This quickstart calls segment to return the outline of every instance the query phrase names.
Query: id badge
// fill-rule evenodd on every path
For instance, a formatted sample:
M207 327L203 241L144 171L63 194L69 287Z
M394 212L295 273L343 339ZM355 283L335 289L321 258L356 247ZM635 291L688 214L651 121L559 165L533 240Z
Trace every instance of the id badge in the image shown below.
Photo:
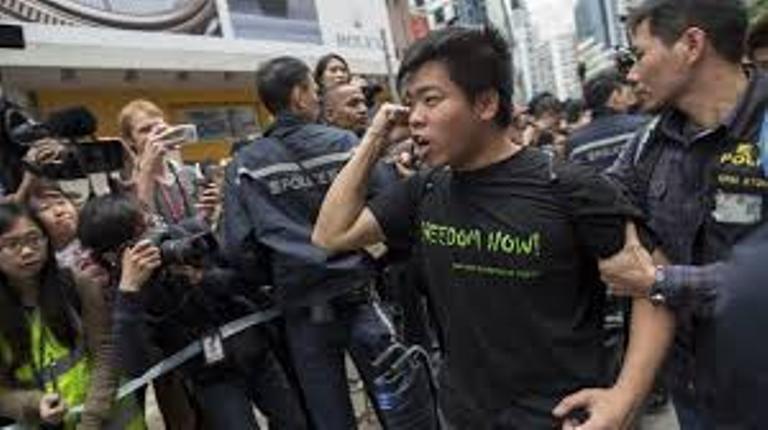
M716 222L728 224L738 224L747 225L759 223L762 219L763 203L763 196L759 194L745 194L727 193L722 191L718 191L715 197L715 209L712 214Z
M225 357L225 353L223 343L223 339L218 331L206 336L201 339L205 360L207 365L212 365L223 361Z

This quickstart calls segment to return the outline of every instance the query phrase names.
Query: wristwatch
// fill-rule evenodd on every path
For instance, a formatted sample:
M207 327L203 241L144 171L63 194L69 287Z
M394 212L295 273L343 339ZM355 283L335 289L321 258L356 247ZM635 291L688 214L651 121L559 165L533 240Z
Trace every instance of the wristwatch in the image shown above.
M665 283L666 279L665 272L663 266L657 266L655 272L655 280L649 292L649 299L654 306L658 306L666 304L667 300L665 292Z

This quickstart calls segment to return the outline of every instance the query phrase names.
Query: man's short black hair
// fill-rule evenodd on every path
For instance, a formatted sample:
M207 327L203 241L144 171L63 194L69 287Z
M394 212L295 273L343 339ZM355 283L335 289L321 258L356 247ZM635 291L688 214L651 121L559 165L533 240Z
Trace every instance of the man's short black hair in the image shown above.
M288 109L290 105L291 92L296 86L305 84L310 77L310 69L305 63L295 57L286 56L273 59L261 66L256 73L257 92L261 100L272 114L276 114Z
M494 119L495 124L501 128L506 128L511 124L512 98L513 94L512 71L512 61L507 43L497 30L491 27L476 29L457 27L449 27L431 33L426 37L417 41L409 47L404 56L397 80L401 89L406 80L427 63L435 61L443 64L446 68L450 78L464 93L472 103L485 91L494 90L498 92L499 100L499 109Z
M110 194L91 199L84 206L80 212L78 230L78 238L83 246L92 250L99 254L115 250L134 239L136 234L136 229L144 220L140 203L135 198L122 194Z
M577 123L582 116L584 112L585 108L585 104L583 100L575 99L567 99L563 104L564 108L565 118L568 124L572 124Z
M529 102L529 113L536 118L539 118L545 114L550 113L548 114L558 115L563 112L563 104L555 95L549 92L541 92L534 96Z
M627 84L620 74L614 70L607 70L588 80L584 86L583 90L586 107L591 110L600 110L605 108L612 94Z
M753 58L756 50L762 48L768 47L768 12L764 12L753 22L749 29L749 33L747 39L746 53L751 58Z
M747 10L742 0L645 0L640 6L631 10L628 19L629 29L634 32L645 20L649 22L651 34L661 39L666 45L670 46L676 42L689 27L697 27L706 32L711 43L718 54L725 59L733 63L739 63L742 59L744 52L744 42L746 37L748 25Z

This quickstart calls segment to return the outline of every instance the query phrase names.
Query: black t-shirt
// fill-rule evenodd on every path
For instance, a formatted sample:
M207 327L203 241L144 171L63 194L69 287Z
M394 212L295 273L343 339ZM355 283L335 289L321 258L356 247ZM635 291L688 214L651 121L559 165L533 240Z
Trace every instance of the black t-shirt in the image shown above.
M605 291L599 281L596 258L612 255L623 247L625 219L639 215L608 182L588 167L567 165L554 168L546 155L534 149L525 149L504 161L477 171L460 173L442 169L415 176L378 196L369 205L393 249L407 250L420 245L426 281L441 332L445 355L440 384L442 408L453 425L460 429L513 428L528 429L553 428L552 408L565 396L581 388L607 385L606 358L601 345L603 337L601 328Z

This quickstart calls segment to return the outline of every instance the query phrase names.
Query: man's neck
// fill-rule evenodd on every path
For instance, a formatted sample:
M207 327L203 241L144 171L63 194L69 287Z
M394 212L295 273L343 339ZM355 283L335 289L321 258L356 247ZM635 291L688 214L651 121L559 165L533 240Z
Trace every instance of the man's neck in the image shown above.
M58 240L54 239L52 240L52 244L55 250L57 251L61 251L65 249L71 244L74 242L75 238L73 237L69 237L65 238L59 238Z
M512 141L505 132L494 132L485 137L484 141L477 148L481 148L472 158L463 163L459 166L452 166L452 170L469 172L487 167L509 158L516 154L522 147Z
M693 90L687 95L681 99L677 106L694 124L707 129L711 129L722 123L734 109L747 88L749 82L742 69L738 65L728 65L713 66L709 73L702 73L691 87Z

